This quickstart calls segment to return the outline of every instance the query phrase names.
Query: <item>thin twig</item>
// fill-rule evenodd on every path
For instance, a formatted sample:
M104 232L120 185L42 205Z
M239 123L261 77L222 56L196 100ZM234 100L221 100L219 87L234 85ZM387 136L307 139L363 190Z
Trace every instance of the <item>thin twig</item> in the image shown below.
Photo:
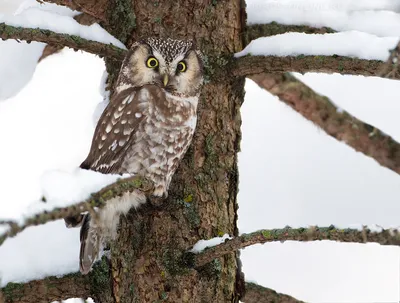
M248 234L242 234L241 236L228 240L221 244L207 249L199 254L194 255L194 267L197 268L203 266L211 261L224 255L255 244L263 244L269 242L274 242L278 241L282 242L290 240L295 241L306 241L329 240L341 242L362 243L372 242L384 245L400 245L400 234L397 229L391 230L383 230L379 232L373 232L365 227L363 230L351 229L340 229L333 226L328 227L321 227L299 228L295 229L288 227L281 229L261 230Z
M298 32L308 34L316 34L335 33L336 31L331 28L325 27L318 28L305 25L289 25L281 24L274 22L266 24L255 24L247 25L245 30L243 34L244 38L244 46L248 45L251 41L261 37L265 37L277 35L282 34L289 32Z
M147 197L153 188L153 183L138 176L128 178L119 180L112 184L105 187L96 193L92 194L91 197L79 203L63 208L58 208L48 212L44 212L25 219L23 224L18 224L11 221L5 221L5 224L9 225L10 229L0 236L0 245L2 245L7 238L12 237L21 232L28 227L40 225L70 216L76 215L82 212L91 210L95 207L101 208L110 200L127 192L131 192L134 190L141 190Z
M271 73L294 72L305 73L309 72L328 73L328 74L335 73L354 75L373 76L378 76L384 66L385 62L376 60L369 60L332 55L334 56L308 56L300 55L296 57L289 56L285 57L269 56L244 56L232 61L226 65L227 74L233 76L238 77L242 76L246 77L257 74L264 73ZM396 75L393 79L400 79L400 75Z

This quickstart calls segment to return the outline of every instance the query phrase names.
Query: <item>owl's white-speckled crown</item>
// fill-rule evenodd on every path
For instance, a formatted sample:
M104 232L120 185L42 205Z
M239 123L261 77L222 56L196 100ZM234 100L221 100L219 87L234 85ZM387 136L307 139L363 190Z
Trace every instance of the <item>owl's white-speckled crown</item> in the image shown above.
M154 50L162 54L166 61L170 62L174 59L180 54L186 54L189 49L194 48L194 42L191 40L177 40L169 38L163 39L162 38L151 37L143 40L143 42L147 44Z

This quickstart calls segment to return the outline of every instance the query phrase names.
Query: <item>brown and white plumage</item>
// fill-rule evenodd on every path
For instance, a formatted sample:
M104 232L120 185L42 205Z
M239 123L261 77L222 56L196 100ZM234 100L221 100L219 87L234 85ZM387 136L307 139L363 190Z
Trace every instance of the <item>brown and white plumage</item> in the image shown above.
M123 174L139 174L155 182L154 196L166 196L171 179L183 156L191 143L196 124L196 114L198 98L203 79L202 61L201 56L191 41L150 38L133 45L122 65L115 92L103 113L97 125L89 154L80 167L104 173ZM82 225L81 234L80 269L82 273L87 273L96 259L103 243L110 239L115 238L120 215L128 212L130 208L139 206L147 200L141 192L134 192L109 201L106 206L94 215L86 215L77 220Z

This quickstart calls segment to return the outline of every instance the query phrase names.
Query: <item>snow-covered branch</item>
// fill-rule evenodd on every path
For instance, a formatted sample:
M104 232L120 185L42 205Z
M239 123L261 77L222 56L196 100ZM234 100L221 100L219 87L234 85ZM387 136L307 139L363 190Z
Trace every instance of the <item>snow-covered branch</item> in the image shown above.
M325 27L318 28L305 25L289 25L281 24L273 22L266 24L256 24L248 25L243 35L244 42L244 46L247 46L251 41L261 37L265 37L282 34L289 32L297 32L309 34L319 34L332 33L337 32L331 28Z
M293 241L306 241L329 240L341 242L364 243L372 242L384 245L400 245L400 232L396 229L392 229L373 231L367 228L353 229L341 229L334 226L328 227L292 228L288 227L281 229L261 230L248 234L243 234L232 239L228 239L223 243L205 250L193 256L193 263L189 262L196 268L203 266L211 261L224 255L255 244L263 244L269 242L282 242L290 240Z
M306 118L320 127L329 135L374 159L381 165L394 171L400 174L400 144L373 126L363 122L337 107L327 98L320 95L291 75L287 73L285 74L264 74L254 75L249 78L254 81L262 88L266 89L272 94L278 96L280 100L284 102Z
M334 55L332 56L307 56L302 55L295 57L289 56L285 57L271 56L246 56L237 58L229 68L230 74L237 77L242 76L246 76L247 77L255 74L266 73L298 72L301 73L313 72L326 73L336 73L353 75L374 76L380 76L381 70L384 68L385 62L376 60L367 60ZM400 79L398 74L395 79Z
M0 38L4 40L8 39L23 40L29 42L33 41L46 43L50 45L61 46L66 46L74 49L75 50L80 50L101 56L104 56L118 60L122 60L125 54L126 50L124 50L111 44L108 45L103 43L98 42L85 39L75 35L62 34L47 30L36 28L37 29L11 26L4 23L0 23Z
M110 200L127 192L131 192L134 190L139 190L148 195L153 188L153 183L139 176L136 176L119 180L116 182L103 188L99 191L91 195L91 197L79 203L63 208L57 208L51 211L46 211L25 219L22 225L12 221L0 221L0 225L5 226L9 225L4 234L0 235L0 245L8 238L16 235L28 227L40 225L70 216L76 215L82 212L91 210L95 207L101 208Z
M284 294L278 293L273 290L251 282L245 282L246 290L244 298L241 298L241 301L245 303L268 303L272 302L279 303L299 303L303 302L292 297Z
M38 2L42 2L42 1L68 7L73 10L83 12L94 17L100 21L106 21L106 11L107 11L103 1L71 0L37 0Z

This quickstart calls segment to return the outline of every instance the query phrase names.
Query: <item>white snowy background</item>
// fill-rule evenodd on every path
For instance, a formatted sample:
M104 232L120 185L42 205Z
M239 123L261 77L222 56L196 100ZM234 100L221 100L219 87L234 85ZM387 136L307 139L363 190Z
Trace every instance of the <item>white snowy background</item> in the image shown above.
M239 155L240 182L239 205L239 226L241 232L250 232L258 229L332 224L351 227L356 224L378 224L384 227L400 227L400 176L329 136L248 79L246 83L246 96L242 110L243 126L242 151ZM0 218L21 219L21 215L36 210L44 189L54 189L53 177L66 181L79 174L75 169L87 155L95 125L93 121L97 106L103 101L104 62L92 55L67 49L35 65L45 45L38 43L25 44L14 41L0 41L0 181L1 187ZM374 244L343 244L324 241L309 243L288 242L253 246L242 251L243 269L247 279L308 302L400 302L400 252L398 247L385 247ZM281 23L331 27L344 33L329 35L288 34L256 40L245 52L282 55L301 54L338 54L369 59L385 59L400 35L400 0L247 0L249 23L267 23L273 21ZM11 281L25 281L51 275L59 275L78 270L79 229L66 229L62 220L28 229L16 237L8 240L0 247L0 273L1 287ZM312 74L297 76L316 91L329 97L339 106L360 119L376 126L400 142L400 82L370 77ZM101 42L119 43L98 26L82 27L71 18L77 13L49 4L41 5L34 0L0 0L0 21L31 27L39 25L55 31L82 35Z

